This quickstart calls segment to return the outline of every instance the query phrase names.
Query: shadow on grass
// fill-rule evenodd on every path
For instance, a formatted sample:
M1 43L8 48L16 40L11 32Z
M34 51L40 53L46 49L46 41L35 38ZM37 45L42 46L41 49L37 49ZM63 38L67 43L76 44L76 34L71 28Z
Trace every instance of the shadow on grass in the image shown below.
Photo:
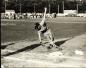
M18 50L14 52L8 53L4 55L1 56L7 56L15 54L28 50L29 51L41 45L39 44L34 44L30 46L28 46L26 47Z
M73 38L71 36L71 38L60 41L55 42L56 45L60 47L61 45L62 44L71 39Z
M61 41L55 42L56 45L60 47L60 45L66 42L68 40L63 40L65 41Z
M1 44L1 49L4 49L9 46L14 44L16 43L8 43L10 44L2 45Z
M39 44L33 44L31 45L26 47L18 50L14 52L8 53L4 55L1 56L6 56L13 55L24 51L28 51L26 50L30 51L34 49L39 46L41 45ZM61 40L63 41L59 41L55 42L56 45L60 47L60 45L66 42L68 40Z

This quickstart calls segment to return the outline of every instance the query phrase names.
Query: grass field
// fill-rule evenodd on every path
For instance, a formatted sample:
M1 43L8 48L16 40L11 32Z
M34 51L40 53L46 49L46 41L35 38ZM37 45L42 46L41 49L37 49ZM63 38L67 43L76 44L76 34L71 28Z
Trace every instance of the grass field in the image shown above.
M39 22L42 20L40 19L21 20L1 20L1 44L2 42L1 49L1 65L8 68L23 67L23 68L28 67L60 67L77 67L79 68L86 67L86 19L81 17L57 17L59 18L47 19L46 22L48 23L48 27L52 30L52 32L54 35L55 39L59 40L60 37L61 41L58 41L56 42L59 47L59 44L61 49L62 47L62 50L57 50L59 49L54 47L50 49L50 50L43 46L42 46L36 41L34 40L38 40L38 37L37 32L34 28L34 24L35 22ZM64 42L63 42L61 38L65 38L67 37L72 37L74 38L69 39ZM10 42L12 41L19 41L17 42ZM9 42L7 43L2 43L4 42ZM79 54L83 53L82 54L82 55ZM20 41L23 40L25 41ZM78 51L77 53L75 52ZM80 36L77 36L78 35Z
M1 42L16 41L23 40L27 40L31 41L38 40L38 36L36 31L34 29L34 24L35 22L39 22L42 20L40 19L33 19L29 20L1 20ZM82 34L86 32L86 18L78 17L66 17L68 18L62 17L58 17L60 18L51 19L47 19L46 22L47 22L49 27L52 31L54 35L55 39L60 38L71 37Z

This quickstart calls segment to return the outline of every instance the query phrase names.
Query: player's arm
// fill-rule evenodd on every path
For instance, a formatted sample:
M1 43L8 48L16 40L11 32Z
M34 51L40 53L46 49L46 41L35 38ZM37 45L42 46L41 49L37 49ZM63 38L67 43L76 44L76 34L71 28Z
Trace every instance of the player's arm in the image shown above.
M45 9L44 16L40 24L42 27L45 21L45 18L47 10L47 8L43 8Z

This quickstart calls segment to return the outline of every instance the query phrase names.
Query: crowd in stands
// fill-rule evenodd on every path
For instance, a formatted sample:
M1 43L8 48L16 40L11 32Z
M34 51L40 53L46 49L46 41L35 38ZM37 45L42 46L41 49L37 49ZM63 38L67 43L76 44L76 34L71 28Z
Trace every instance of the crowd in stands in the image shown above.
M42 18L43 17L43 13L19 13L11 14L13 13L8 14L4 13L1 13L1 19L29 19L38 18ZM55 18L56 17L56 13L49 14L49 13L45 16L51 18Z
M28 19L41 18L43 17L43 13L19 13L11 14L13 13L8 14L4 13L1 13L1 19L17 19L15 20L22 19ZM46 18L55 18L59 16L62 17L62 16L71 17L86 17L86 12L84 15L83 13L79 14L62 14L58 13L60 14L53 13L51 14L47 13L46 16Z

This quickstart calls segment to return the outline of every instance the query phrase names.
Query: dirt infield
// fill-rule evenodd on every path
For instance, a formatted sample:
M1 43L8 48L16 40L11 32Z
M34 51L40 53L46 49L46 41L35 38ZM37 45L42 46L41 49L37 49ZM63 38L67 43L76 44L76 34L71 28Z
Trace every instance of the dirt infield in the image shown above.
M61 51L57 51L54 47L52 51L48 51L43 47L42 46L38 46L33 49L31 47L31 50L26 50L22 52L17 52L20 50L18 50L14 52L11 50L6 49L9 47L9 46L2 50L0 51L5 52L9 51L7 52L9 53L10 51L10 55L6 56L5 55L2 59L2 65L9 68L16 67L80 67L78 68L86 67L86 34L82 34L84 35L77 36L67 41L61 45L64 49ZM20 42L15 44L15 45L21 45L22 43L24 44L25 42L25 45L29 45L30 43L25 41L24 42ZM83 53L83 55L78 54L80 53L77 54L76 55L75 50L79 50L80 52L80 49ZM12 45L10 46L14 46L14 44ZM16 52L18 53L15 53ZM12 53L14 54L11 54Z

